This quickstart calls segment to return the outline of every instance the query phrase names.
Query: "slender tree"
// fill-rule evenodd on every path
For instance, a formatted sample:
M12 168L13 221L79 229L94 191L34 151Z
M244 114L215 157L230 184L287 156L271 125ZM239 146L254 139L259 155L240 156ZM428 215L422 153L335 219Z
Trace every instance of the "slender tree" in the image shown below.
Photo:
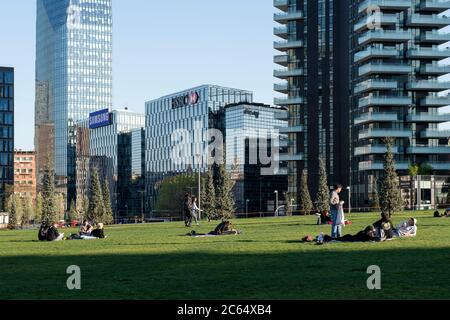
M90 195L89 202L89 208L87 218L94 222L100 222L103 218L104 213L104 209L103 196L101 188L99 176L97 170L94 170L91 177L90 191L89 194Z
M316 210L319 212L323 212L327 211L328 213L330 210L330 192L327 179L326 164L323 158L319 158L319 188L315 204L316 206Z
M374 210L378 210L380 207L380 202L378 188L378 180L374 177L371 184L370 204L371 209Z
M108 181L105 178L102 189L103 195L103 200L104 210L102 222L105 224L112 224L114 221L113 213L111 205L110 194L110 190Z
M399 181L398 176L395 169L395 161L394 156L392 150L394 143L394 138L385 138L384 141L387 147L387 151L385 155L384 168L384 174L382 178L381 183L380 202L382 211L389 214L391 216L394 212L403 210L403 201L401 197L401 192L399 186Z
M41 221L48 225L57 221L58 216L56 195L55 194L55 175L53 167L53 163L49 154L47 162L47 166L44 171L43 179L42 204L42 212Z
M77 221L78 219L78 213L76 204L74 200L72 200L70 206L70 208L68 212L67 222L70 224L73 222L71 221Z
M300 210L304 215L310 214L313 209L313 205L309 191L308 184L308 174L307 170L303 170L301 179L300 194Z
M43 193L39 192L36 198L35 213L35 219L40 221L42 218L42 217L43 199L42 194Z
M8 229L13 230L17 229L18 223L18 218L16 212L17 207L16 198L14 195L11 195L9 201L9 214Z
M21 222L22 227L30 224L30 221L33 220L35 215L33 205L33 200L31 196L32 195L27 195L26 197L22 199L23 207L23 212Z
M415 193L415 180L416 182L418 176L420 173L420 169L419 165L415 164L410 164L408 168L408 172L411 179L410 186L410 199L409 199L411 206L415 205L416 200L414 195Z
M216 189L217 218L222 220L226 220L235 217L235 203L233 194L233 190L235 183L229 174L226 170L226 165L224 161L218 168L218 179Z
M214 181L214 167L210 166L207 171L206 175L203 176L202 181L202 208L206 214L208 221L215 220L217 215L216 208L216 200L217 202Z

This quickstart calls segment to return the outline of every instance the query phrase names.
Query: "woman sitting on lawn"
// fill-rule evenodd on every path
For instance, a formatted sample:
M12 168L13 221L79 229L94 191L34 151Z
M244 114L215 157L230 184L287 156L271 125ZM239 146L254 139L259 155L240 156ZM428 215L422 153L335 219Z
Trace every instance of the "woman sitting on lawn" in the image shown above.
M91 236L93 229L92 224L91 226L87 220L85 220L82 225L79 232L80 236Z
M381 219L373 224L373 226L376 230L377 232L377 236L382 240L389 240L393 238L394 236L394 232L395 230L390 218L390 215L387 213L382 213L381 215Z

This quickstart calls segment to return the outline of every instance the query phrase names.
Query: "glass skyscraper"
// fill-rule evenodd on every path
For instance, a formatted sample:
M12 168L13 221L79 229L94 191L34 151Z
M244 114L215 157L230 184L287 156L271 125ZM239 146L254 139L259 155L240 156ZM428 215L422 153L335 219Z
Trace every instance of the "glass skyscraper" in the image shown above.
M75 169L75 162L74 155L71 151L69 129L71 125L89 117L90 113L99 110L112 108L112 0L37 0L36 47L36 69L35 146L37 154L37 169L40 174L45 166L47 157L52 153L58 184L64 189Z
M14 163L13 159L14 155L14 69L12 68L0 66L0 210L5 211L5 202L8 196L13 192L14 178Z

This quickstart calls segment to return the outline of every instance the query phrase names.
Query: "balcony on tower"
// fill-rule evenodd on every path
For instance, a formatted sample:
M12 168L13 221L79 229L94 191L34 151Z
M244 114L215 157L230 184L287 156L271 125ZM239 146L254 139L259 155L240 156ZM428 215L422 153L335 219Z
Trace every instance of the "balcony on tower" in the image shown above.
M398 82L394 80L379 80L371 79L373 80L368 80L358 84L355 88L355 93L364 93L376 90L376 91L383 90L393 90L398 88Z
M290 69L292 70L287 69L275 70L274 73L274 77L281 79L287 79L291 77L302 76L304 75L304 70L301 68L297 68L299 69Z
M376 106L381 106L402 107L407 107L412 105L412 98L407 96L369 96L360 99L358 104L359 108L362 108Z
M379 161L365 161L359 163L359 170L362 171L380 171L384 170L384 166L383 162ZM410 164L406 162L396 162L395 167L396 170L408 170Z
M304 159L304 155L302 154L293 154L295 155L287 154L280 154L279 159L279 160L283 162L286 161L290 162L291 161L303 161Z
M374 154L386 154L388 148L384 145L374 145L370 144L362 147L356 147L354 151L354 155L357 156L369 155ZM395 146L391 149L394 154L398 154L399 152L399 147Z
M284 106L295 105L304 104L304 102L305 102L303 97L295 96L294 97L280 98L275 98L274 100L274 104L280 106Z
M450 130L445 130L431 129L427 129L421 132L421 138L428 139L450 139Z
M407 116L407 122L411 122L418 123L422 122L429 123L442 123L449 122L450 120L450 114L437 114L423 113L420 113L416 114L411 114Z
M437 44L442 44L450 41L450 33L446 33L440 32L436 31L429 31L423 32L420 36L420 42L426 43Z
M438 13L443 12L450 9L450 0L421 0L421 2L418 8L422 11Z
M409 27L426 27L439 28L443 28L449 25L450 25L450 18L445 16L435 15L437 14L429 15L415 14L411 14L408 18L405 24Z
M377 122L394 122L399 121L399 118L397 113L389 112L370 112L362 114L353 120L355 125L359 125Z
M435 80L416 80L410 82L406 84L406 89L412 91L434 91L436 92L448 90L450 89L450 82L447 82Z
M274 63L280 65L287 67L289 63L289 56L286 54L282 55L278 55L274 56Z
M391 63L375 62L371 62L364 65L359 68L359 76L366 76L374 74L380 74L397 75L406 74L411 73L412 69L411 65L407 64L399 63Z
M395 14L380 13L376 15L363 17L360 21L355 24L354 29L355 32L361 32L365 30L370 30L374 28L374 24L375 22L381 26L394 26L398 23L400 19L399 15Z
M380 8L382 10L397 11L402 11L407 9L411 7L411 1L409 0L366 0L359 5L359 13L361 13L368 10L368 9L376 7L376 8Z
M278 9L285 12L288 11L289 7L289 0L274 0L273 2L273 6Z
M421 65L420 69L419 70L420 74L424 75L428 75L441 76L450 73L450 66L440 64L436 63L432 63L432 64Z
M281 24L285 24L289 22L290 21L300 20L304 18L304 16L303 11L289 11L291 12L281 13L275 13L274 16L274 21L275 21Z
M422 48L424 47L420 48L413 48L408 50L407 55L408 58L418 59L422 59L439 60L445 59L450 57L450 49L439 49L438 47L426 48Z
M409 41L412 37L412 33L410 31L398 30L385 30L375 29L377 30L372 30L365 33L358 40L360 45L367 45L376 42L381 42L400 43Z
M279 133L282 134L296 133L300 133L305 131L303 126L299 125L297 126L291 126L279 128Z
M275 41L274 44L274 48L279 51L286 51L292 49L300 48L304 46L303 41L299 40L287 40L285 41Z
M392 48L370 48L363 51L358 52L354 55L354 59L356 63L359 63L364 62L371 59L386 58L395 58L400 56L400 51L396 49Z
M446 95L448 96L429 96L422 98L420 102L420 106L433 108L434 107L442 107L450 105L450 95Z
M360 140L367 139L372 139L379 138L381 139L386 137L401 138L408 138L412 136L412 131L409 129L395 129L384 128L380 129L368 129L360 131L358 136Z
M274 35L278 36L279 37L287 40L288 38L288 30L287 26L283 26L281 27L274 27Z
M436 146L422 145L424 146L417 145L419 146L415 146L407 148L407 153L410 154L430 155L446 154L450 154L450 146L445 146L439 145L441 146Z
M289 86L287 82L283 83L280 83L274 84L274 91L281 93L286 94L289 92Z

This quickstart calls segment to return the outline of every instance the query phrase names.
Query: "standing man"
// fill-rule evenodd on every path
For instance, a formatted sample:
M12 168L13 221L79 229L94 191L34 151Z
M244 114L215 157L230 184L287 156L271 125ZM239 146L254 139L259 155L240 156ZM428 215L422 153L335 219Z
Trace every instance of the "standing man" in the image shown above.
M183 204L183 212L184 216L185 224L186 227L190 227L192 222L191 207L192 205L191 200L192 202L191 197L189 194L185 194L185 196Z
M331 208L332 229L331 233L331 237L334 239L338 238L342 236L342 227L343 221L337 221L343 219L338 219L339 211L343 205L345 201L340 201L339 195L343 188L341 184L337 184L331 194L330 200Z

